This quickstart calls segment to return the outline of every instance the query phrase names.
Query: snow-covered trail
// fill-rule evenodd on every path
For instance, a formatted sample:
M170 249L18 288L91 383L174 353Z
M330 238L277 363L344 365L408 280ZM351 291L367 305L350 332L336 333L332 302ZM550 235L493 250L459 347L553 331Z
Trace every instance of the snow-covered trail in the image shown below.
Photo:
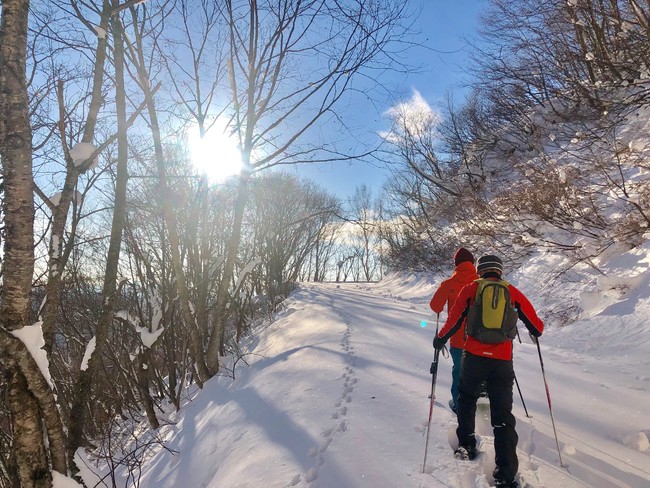
M423 460L431 378L428 371L432 358L431 340L436 326L424 299L403 300L380 288L375 294L371 285L305 285L313 292L309 300L328 302L349 327L349 344L352 349L356 383L347 414L347 435L339 437L327 452L335 460L337 466L357 478L355 486L418 487L452 486L463 487L486 486L493 465L493 453L486 453L478 470L477 463L459 463L452 458L448 440L448 431L455 426L455 418L446 406L449 396L451 359L441 359L436 390L437 401L433 411L429 451L425 475L421 473ZM329 471L325 462L318 476L324 487L335 486L334 480L328 478ZM490 435L489 420L477 422L481 434ZM558 477L552 465L544 468ZM429 320L427 327L420 327L423 320ZM538 382L543 396L541 377Z
M311 292L310 300L330 305L345 324L344 344L354 381L346 398L345 435L339 435L326 454L347 477L359 483L351 486L451 486L468 487L484 485L486 480L472 472L472 466L460 466L451 458L446 433L456 420L445 406L449 397L451 359L443 359L440 365L426 474L421 474L430 381L428 369L433 354L430 345L435 326L427 306L427 297L406 300L393 296L384 287L373 293L373 285L352 284L348 285L304 285ZM624 369L613 369L589 357L581 357L541 345L554 411L554 415L565 468L560 468L537 349L523 333L524 342L516 345L516 372L526 406L532 419L527 419L517 391L515 389L515 413L518 419L520 461L527 480L534 486L642 487L650 485L650 464L647 454L626 447L623 443L625 433L634 432L645 418L647 406L639 403L638 393L619 381L619 373L629 373ZM328 477L331 472L325 463L319 471L320 486L335 486L335 480ZM491 436L489 420L477 421L480 434ZM491 471L494 454L491 450L483 457L488 460L486 470ZM422 320L429 320L427 327L421 327Z
M422 470L431 381L429 370L433 355L431 344L436 322L428 307L430 287L397 289L385 284L301 284L277 319L256 339L247 358L248 366L238 367L235 381L227 377L215 378L180 413L169 415L169 424L156 433L166 446L143 466L139 487L235 488L286 487L317 488L488 488L494 461L489 420L479 411L477 429L484 437L483 454L477 462L458 462L452 456L448 436L457 423L447 406L451 377L451 359L441 358L426 469ZM578 355L574 338L568 342L563 331L550 331L542 337L542 350L565 468L560 468L536 346L522 333L523 344L516 344L515 369L531 419L527 419L516 389L514 412L518 421L520 469L532 488L583 487L603 488L616 487L640 488L650 486L650 454L643 442L649 432L647 377L639 369L639 355L614 359L591 356L584 346Z

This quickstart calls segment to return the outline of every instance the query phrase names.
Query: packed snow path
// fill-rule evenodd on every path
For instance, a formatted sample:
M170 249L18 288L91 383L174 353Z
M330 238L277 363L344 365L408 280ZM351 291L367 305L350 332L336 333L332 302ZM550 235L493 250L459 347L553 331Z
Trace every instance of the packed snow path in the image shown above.
M303 284L286 303L286 308L252 346L248 367L238 367L235 382L227 378L213 379L168 428L160 432L170 451L161 451L144 470L140 487L221 487L397 488L472 487L487 488L492 481L493 455L490 421L479 411L476 429L485 437L481 449L485 451L477 462L460 462L453 459L447 435L457 421L446 405L450 397L451 358L441 358L426 469L422 472L431 379L429 368L433 354L431 343L436 321L428 307L430 287L422 290L392 288L386 284ZM531 487L640 488L650 486L650 452L646 444L650 425L647 371L650 358L640 365L634 355L613 365L587 353L577 354L575 344L567 344L560 332L548 331L541 343L564 466L560 468L536 346L522 333L523 344L515 344L515 370L531 419L527 419L516 389L515 400L521 471Z

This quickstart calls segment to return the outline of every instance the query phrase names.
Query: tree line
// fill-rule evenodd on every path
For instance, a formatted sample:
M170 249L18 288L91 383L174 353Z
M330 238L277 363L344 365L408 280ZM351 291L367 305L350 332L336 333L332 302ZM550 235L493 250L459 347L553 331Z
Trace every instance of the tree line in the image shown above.
M55 473L75 476L79 455L90 452L115 466L124 464L136 472L143 452L120 452L117 422L144 418L155 429L164 403L178 407L189 384L203 385L214 376L226 373L224 356L241 357L240 340L255 321L270 314L298 279L376 279L376 261L370 260L369 239L340 244L344 225L359 226L364 217L354 217L344 224L342 202L313 183L279 170L284 165L353 160L368 155L368 148L322 138L321 127L338 128L338 135L348 131L341 109L361 83L368 92L382 87L366 73L394 69L395 54L405 32L406 6L394 0L328 1L99 0L3 1L0 21L0 159L2 163L2 245L0 313L0 487L50 487ZM219 128L240 147L243 169L237 177L215 186L193 169L181 135L194 125L203 138ZM212 164L225 164L216 153Z
M384 191L386 265L412 269L445 268L457 245L505 253L514 267L534 252L562 253L566 263L557 274L582 266L598 269L598 260L613 249L638 245L645 240L649 225L648 144L643 136L649 89L650 5L637 0L490 0L478 37L469 41L472 61L467 64L468 96L458 103L450 93L443 107L429 109L415 96L390 111L391 126L380 158L392 166L394 175Z

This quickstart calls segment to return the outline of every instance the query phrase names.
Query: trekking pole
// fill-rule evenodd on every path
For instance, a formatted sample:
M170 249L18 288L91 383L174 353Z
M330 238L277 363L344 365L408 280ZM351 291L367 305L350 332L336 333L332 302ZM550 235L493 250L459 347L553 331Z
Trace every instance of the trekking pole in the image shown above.
M422 473L425 473L425 470L429 443L431 422L432 418L432 414L435 398L435 389L437 376L439 353L440 351L436 349L434 352L434 357L433 361L431 365L430 372L432 375L431 389L430 404L428 422L427 429L426 440ZM435 337L437 337L439 325L439 312L437 315Z
M513 374L516 386L518 390L522 404L526 414L527 418L532 418L529 414L523 398L522 392L519 385L516 375L513 369ZM522 341L519 332L518 328L517 331L517 337L521 345Z
M542 357L541 350L539 342L539 338L536 338L535 342L537 346L543 378L546 392L552 425L559 457L560 465L562 467L564 467L562 460L560 448L555 425L554 420L553 414L550 394L548 384L546 379L544 365Z
M526 414L527 418L532 418L529 414L523 398L522 392L519 385L516 375L514 373L514 369L513 372L515 383L519 393L522 404Z

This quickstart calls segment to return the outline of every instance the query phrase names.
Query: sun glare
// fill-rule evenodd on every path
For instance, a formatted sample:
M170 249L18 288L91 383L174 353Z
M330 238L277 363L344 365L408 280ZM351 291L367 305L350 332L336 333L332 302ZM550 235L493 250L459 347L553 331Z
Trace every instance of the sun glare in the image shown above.
M188 133L188 145L191 159L194 166L201 175L206 175L211 182L221 182L231 176L239 174L242 168L242 158L235 139L228 136L224 130L215 123L201 139L198 126L193 126Z

